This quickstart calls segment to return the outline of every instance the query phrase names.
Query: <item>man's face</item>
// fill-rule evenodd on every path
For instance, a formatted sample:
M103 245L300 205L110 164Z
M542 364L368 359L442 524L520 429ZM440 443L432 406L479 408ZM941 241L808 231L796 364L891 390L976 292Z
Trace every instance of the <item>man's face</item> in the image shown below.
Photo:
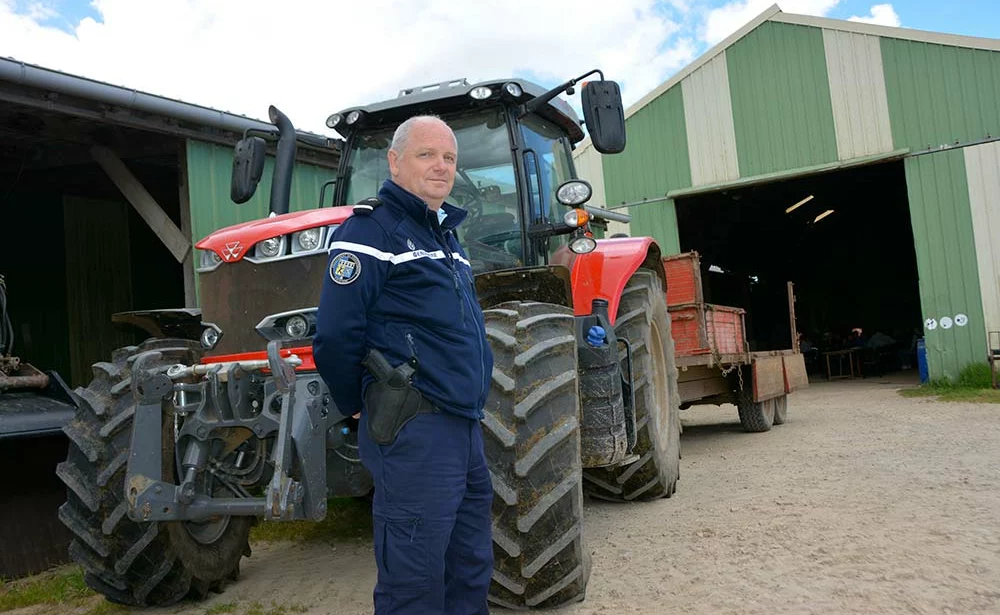
M413 126L402 152L389 151L388 159L393 180L403 188L424 200L432 210L437 210L451 191L455 179L457 155L454 137L449 128L443 122L420 122Z

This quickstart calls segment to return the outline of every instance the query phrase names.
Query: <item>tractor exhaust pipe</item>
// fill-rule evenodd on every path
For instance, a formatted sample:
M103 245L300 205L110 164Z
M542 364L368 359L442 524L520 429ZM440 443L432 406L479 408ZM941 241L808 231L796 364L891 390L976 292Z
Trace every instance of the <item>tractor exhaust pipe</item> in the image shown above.
M296 135L294 127L289 118L273 105L269 109L269 119L279 129L279 140L277 146L276 158L272 180L270 199L270 206L272 214L277 215L288 213L289 209L292 176L296 154Z

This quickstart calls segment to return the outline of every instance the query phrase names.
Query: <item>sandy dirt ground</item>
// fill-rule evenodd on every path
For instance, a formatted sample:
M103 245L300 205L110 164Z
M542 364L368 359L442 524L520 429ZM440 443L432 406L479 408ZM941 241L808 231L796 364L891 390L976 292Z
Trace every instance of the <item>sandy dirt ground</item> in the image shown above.
M594 562L586 601L551 612L558 615L687 613L691 614L866 613L1000 613L1000 406L908 400L898 396L899 381L861 380L815 385L790 397L788 423L763 434L744 434L732 406L691 408L683 413L681 482L674 498L651 503L620 505L589 501L586 506L585 532ZM250 613L257 602L264 612L350 615L370 612L375 570L369 545L275 545L258 545L252 558L244 561L242 580L205 602L147 611L175 615L203 615L210 609L234 602L234 614Z

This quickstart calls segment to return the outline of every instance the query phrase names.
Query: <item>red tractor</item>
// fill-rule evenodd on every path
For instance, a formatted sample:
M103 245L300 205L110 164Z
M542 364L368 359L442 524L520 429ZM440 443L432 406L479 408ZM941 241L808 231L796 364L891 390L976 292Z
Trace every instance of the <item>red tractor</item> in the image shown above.
M345 137L338 174L332 181L335 203L352 204L374 195L388 175L386 155L394 129L409 116L431 112L445 120L458 136L458 175L450 201L471 212L458 235L469 255L496 365L483 423L494 490L494 570L490 601L509 607L550 607L584 599L590 567L582 523L584 493L611 500L652 500L673 495L679 474L680 402L662 255L652 238L594 239L594 231L608 220L629 218L588 204L590 185L576 178L571 150L584 136L577 114L557 95L569 93L586 74L547 91L519 79L471 84L461 80L401 91L398 98L333 114L326 123ZM232 195L236 203L248 200L261 177L268 140L278 137L270 217L220 230L197 243L201 310L144 312L118 317L153 331L197 329L195 339L151 339L94 366L94 381L76 392L80 409L65 430L72 444L59 473L69 490L59 516L74 534L71 556L84 568L88 585L117 603L160 606L219 588L238 574L240 559L249 554L248 533L255 520L324 519L328 497L367 495L373 486L356 449L357 422L337 412L311 358L311 340L331 235L354 210L348 205L288 213L290 180L299 136L286 116L271 107L274 134L250 134L236 145ZM582 84L582 107L590 136L599 152L613 154L625 149L625 123L618 85L602 79Z

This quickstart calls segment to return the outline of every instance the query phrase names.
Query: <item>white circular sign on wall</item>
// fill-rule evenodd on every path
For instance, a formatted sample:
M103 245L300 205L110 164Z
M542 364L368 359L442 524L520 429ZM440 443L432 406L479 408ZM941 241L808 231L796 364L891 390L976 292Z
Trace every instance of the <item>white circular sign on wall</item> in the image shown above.
M951 318L946 316L940 319L940 326L944 329L949 329L953 326L953 322Z
M925 328L930 331L936 330L938 324L936 319L932 318L925 319Z
M954 324L960 327L965 327L968 323L968 319L967 315L959 313L955 316L954 320Z

